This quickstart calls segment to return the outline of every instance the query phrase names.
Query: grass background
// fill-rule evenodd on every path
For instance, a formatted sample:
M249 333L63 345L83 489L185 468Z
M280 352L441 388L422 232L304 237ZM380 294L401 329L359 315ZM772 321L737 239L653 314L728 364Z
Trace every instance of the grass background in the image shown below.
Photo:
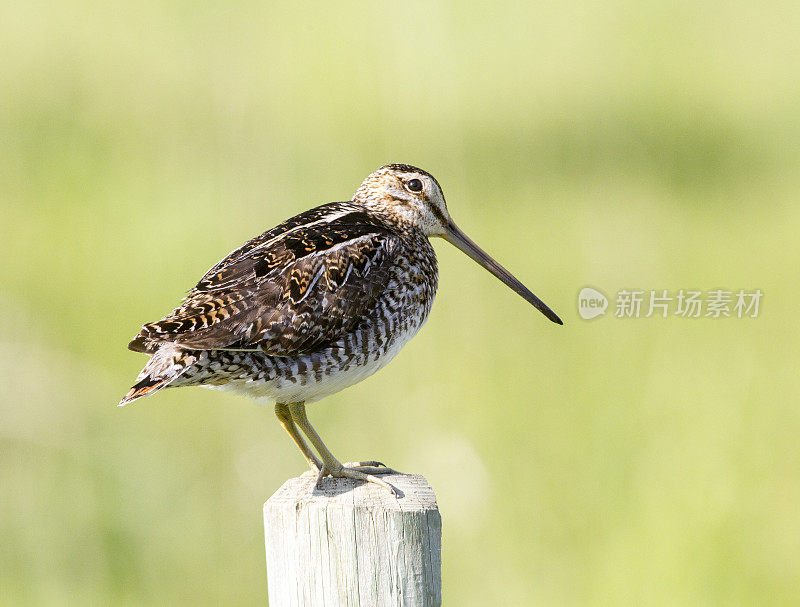
M115 407L146 360L124 348L141 323L158 319L220 257L257 233L314 204L348 198L365 175L386 162L415 163L438 176L458 224L566 319L557 328L445 242L436 243L441 269L440 295L427 326L387 370L310 408L310 416L340 459L379 458L400 469L425 474L436 489L444 519L443 592L447 605L786 605L800 602L800 409L798 405L800 126L800 15L794 2L711 2L385 3L344 2L296 6L258 2L1 2L0 6L0 370L0 601L4 604L263 604L266 600L261 504L285 480L305 464L270 412L235 396L197 389L168 391L123 410ZM619 289L760 289L765 293L758 319L579 319L576 292L588 284L613 296Z

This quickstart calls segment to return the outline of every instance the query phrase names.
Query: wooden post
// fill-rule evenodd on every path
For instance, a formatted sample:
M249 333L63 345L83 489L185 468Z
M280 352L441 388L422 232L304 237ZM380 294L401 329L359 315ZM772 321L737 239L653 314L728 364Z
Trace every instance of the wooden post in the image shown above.
M264 511L269 601L271 607L330 607L437 606L441 604L441 521L433 490L422 475L393 475L382 477L400 491L396 498L383 488L374 484L344 479L324 478L321 489L315 489L315 478L303 477L290 479L264 504Z

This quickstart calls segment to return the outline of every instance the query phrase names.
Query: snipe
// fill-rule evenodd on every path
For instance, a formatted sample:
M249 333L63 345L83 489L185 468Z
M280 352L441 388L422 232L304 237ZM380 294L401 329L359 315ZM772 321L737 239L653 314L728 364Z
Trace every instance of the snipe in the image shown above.
M196 385L239 392L260 401L274 403L276 415L320 480L326 475L371 481L394 491L390 485L376 475L395 472L376 461L342 464L333 455L306 418L305 404L337 392L364 379L386 365L419 330L430 313L438 282L437 259L428 238L441 237L452 243L556 323L563 324L556 314L514 277L473 242L451 220L440 185L429 173L410 165L394 164L380 168L365 179L350 201L325 204L298 215L242 245L209 270L178 307L160 321L144 325L128 347L152 356L120 406L167 387Z

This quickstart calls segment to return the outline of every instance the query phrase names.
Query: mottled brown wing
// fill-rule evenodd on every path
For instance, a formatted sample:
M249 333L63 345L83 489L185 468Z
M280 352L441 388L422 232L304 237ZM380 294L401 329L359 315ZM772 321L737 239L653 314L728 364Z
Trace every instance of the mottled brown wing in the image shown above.
M300 225L276 234L277 228L246 244L210 270L189 294L180 307L160 321L146 325L128 347L135 350L150 352L163 342L173 342L192 349L259 349L270 355L287 356L310 352L334 342L354 327L389 285L393 256L401 241L380 223L362 211L352 211L329 221Z

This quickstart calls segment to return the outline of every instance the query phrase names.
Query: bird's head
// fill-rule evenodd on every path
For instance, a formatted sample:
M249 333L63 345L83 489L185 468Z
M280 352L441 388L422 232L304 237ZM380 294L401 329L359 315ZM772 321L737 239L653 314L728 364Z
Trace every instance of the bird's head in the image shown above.
M353 200L385 216L389 216L399 225L418 227L427 237L441 237L455 246L503 282L539 310L549 319L558 324L563 324L557 315L508 271L484 251L456 226L448 211L442 189L436 179L425 171L410 165L400 164L391 164L382 167L368 176L354 194Z
M388 216L401 225L412 225L421 229L427 237L444 236L450 219L442 189L436 179L425 171L409 165L399 164L391 164L380 168L365 179L353 196L353 200Z

